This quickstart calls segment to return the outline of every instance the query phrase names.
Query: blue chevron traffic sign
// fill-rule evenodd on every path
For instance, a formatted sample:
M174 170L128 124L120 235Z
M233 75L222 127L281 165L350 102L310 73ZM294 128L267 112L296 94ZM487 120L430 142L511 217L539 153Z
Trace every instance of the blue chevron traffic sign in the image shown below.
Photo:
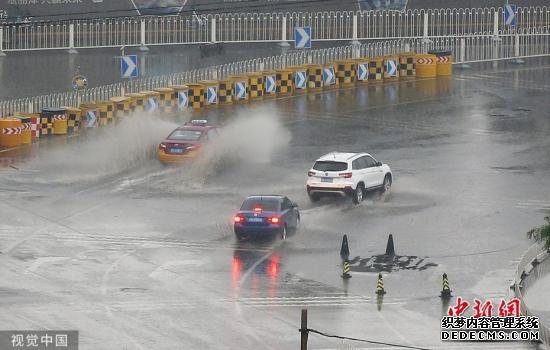
M138 76L139 74L137 65L138 63L138 59L137 55L128 55L126 56L121 56L120 61L120 65L121 77L124 78L134 78Z
M358 66L358 71L357 80L361 81L368 80L368 63L359 63Z
M209 86L207 90L207 103L210 104L217 104L217 99L218 101L217 94L217 88L214 86Z
M178 108L180 109L184 109L188 107L188 92L186 91L178 91Z
M305 75L306 77L306 72L304 71L299 71L295 72L294 80L294 84L296 89L305 89L306 87L306 80Z
M326 85L332 85L336 84L336 79L334 67L328 67L323 69L323 84Z
M265 92L268 93L275 93L276 91L276 79L274 75L268 75L264 78L266 78L265 83Z
M303 48L307 49L311 48L311 27L295 27L295 48Z
M511 27L515 27L517 24L517 5L511 4L506 4L504 7L504 24Z

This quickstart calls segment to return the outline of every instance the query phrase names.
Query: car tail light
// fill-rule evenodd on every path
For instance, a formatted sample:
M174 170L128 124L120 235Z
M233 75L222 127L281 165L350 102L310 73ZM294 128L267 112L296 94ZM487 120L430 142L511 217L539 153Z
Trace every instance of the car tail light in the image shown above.
M246 220L245 219L244 217L240 215L236 215L235 217L234 215L234 222L237 223L242 223Z
M196 144L195 145L191 145L186 148L189 151L196 150L200 148L200 145Z
M166 149L167 147L168 146L164 143L160 143L159 145L159 149Z
M268 222L272 224L278 224L282 221L281 220L280 218L275 216L276 217L272 217L268 218Z
M339 176L342 177L347 178L351 178L352 176L352 172L348 172L344 173L339 173Z
M308 171L308 176L310 176L310 177L315 175L317 173L313 171Z

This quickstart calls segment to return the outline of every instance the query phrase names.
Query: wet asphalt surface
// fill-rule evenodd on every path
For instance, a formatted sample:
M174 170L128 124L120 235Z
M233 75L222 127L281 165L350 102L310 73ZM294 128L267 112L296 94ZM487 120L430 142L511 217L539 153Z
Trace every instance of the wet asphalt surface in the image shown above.
M164 167L154 158L155 145L176 125L190 118L189 114L170 119L137 115L118 126L78 138L53 140L29 151L30 159L0 171L0 329L78 329L82 349L161 349L184 348L219 349L286 349L299 347L300 308L309 309L309 327L333 334L435 349L530 349L529 344L440 343L439 320L446 308L439 297L442 273L448 273L453 294L469 300L507 298L519 257L530 244L524 233L550 213L550 147L548 110L550 59L537 59L518 66L507 63L483 65L457 72L452 79L423 80L353 88L208 110L194 114L223 126L223 134L199 161L180 167ZM307 171L317 157L332 150L369 152L392 167L396 179L389 194L370 194L362 204L354 207L349 199L329 200L310 205L305 190ZM231 229L232 216L246 195L264 193L286 194L301 206L301 229L285 241L236 242ZM310 349L384 348L374 344L348 343L311 334ZM343 233L348 235L352 262L352 279L343 282L339 252ZM391 232L399 259L390 267L376 266L376 256L385 252L386 239ZM377 269L383 269L386 294L380 302L375 295Z

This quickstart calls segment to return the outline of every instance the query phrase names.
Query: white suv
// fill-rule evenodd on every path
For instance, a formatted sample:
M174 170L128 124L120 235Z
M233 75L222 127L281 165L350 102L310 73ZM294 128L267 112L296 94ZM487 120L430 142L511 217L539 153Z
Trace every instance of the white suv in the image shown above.
M332 152L319 158L308 172L307 191L309 196L312 201L318 201L321 196L335 194L352 196L354 203L358 204L362 201L364 192L375 189L379 189L385 192L390 189L393 178L390 168L387 164L383 164L375 159L370 154L364 153L346 153Z

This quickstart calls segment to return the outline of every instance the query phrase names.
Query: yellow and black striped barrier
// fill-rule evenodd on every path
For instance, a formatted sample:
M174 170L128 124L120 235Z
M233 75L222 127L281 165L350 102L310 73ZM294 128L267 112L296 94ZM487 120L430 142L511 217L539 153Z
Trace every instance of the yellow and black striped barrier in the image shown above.
M115 118L118 122L119 121L123 118L131 116L132 112L132 107L131 109L132 102L132 98L128 96L116 96L111 98L111 102L112 101L114 105L115 114Z
M203 108L205 103L204 92L204 85L200 84L187 84L188 88L188 96L189 106L190 106L194 109L199 109Z
M399 54L399 74L400 78L405 80L410 79L414 79L416 76L416 57L415 53L411 52L408 52Z
M338 84L343 87L351 86L355 84L356 80L357 68L357 63L353 60L340 60L335 62L337 68L336 73Z
M323 89L323 66L319 64L306 64L305 67L307 71L307 89L310 91L319 91Z
M293 71L290 69L277 69L276 72L276 96L287 96L293 94Z
M377 281L376 290L376 294L378 295L382 295L386 294L386 292L384 288L384 284L383 277L381 273L379 273Z
M146 107L146 95L141 93L130 93L125 96L127 96L131 97L133 101L133 107L135 112L144 112Z
M101 127L106 126L112 124L114 124L115 119L114 108L114 104L112 101L108 100L99 100L101 101L96 101L97 109L99 113L99 121L98 125Z
M159 93L158 110L161 114L171 114L176 113L177 101L174 97L174 89L167 87L160 87L162 88L157 88L152 91Z
M264 95L264 78L262 73L260 72L251 72L253 73L248 73L249 95L250 100L255 100L262 99Z
M81 124L82 112L80 108L70 107L63 106L65 107L61 107L66 110L67 117L67 121L68 133L71 134L79 132Z
M220 105L229 105L233 103L233 92L232 81L227 79L223 80L220 80L219 83L218 96Z
M369 63L368 80L369 83L379 83L383 82L384 74L384 57L374 57L369 59Z

